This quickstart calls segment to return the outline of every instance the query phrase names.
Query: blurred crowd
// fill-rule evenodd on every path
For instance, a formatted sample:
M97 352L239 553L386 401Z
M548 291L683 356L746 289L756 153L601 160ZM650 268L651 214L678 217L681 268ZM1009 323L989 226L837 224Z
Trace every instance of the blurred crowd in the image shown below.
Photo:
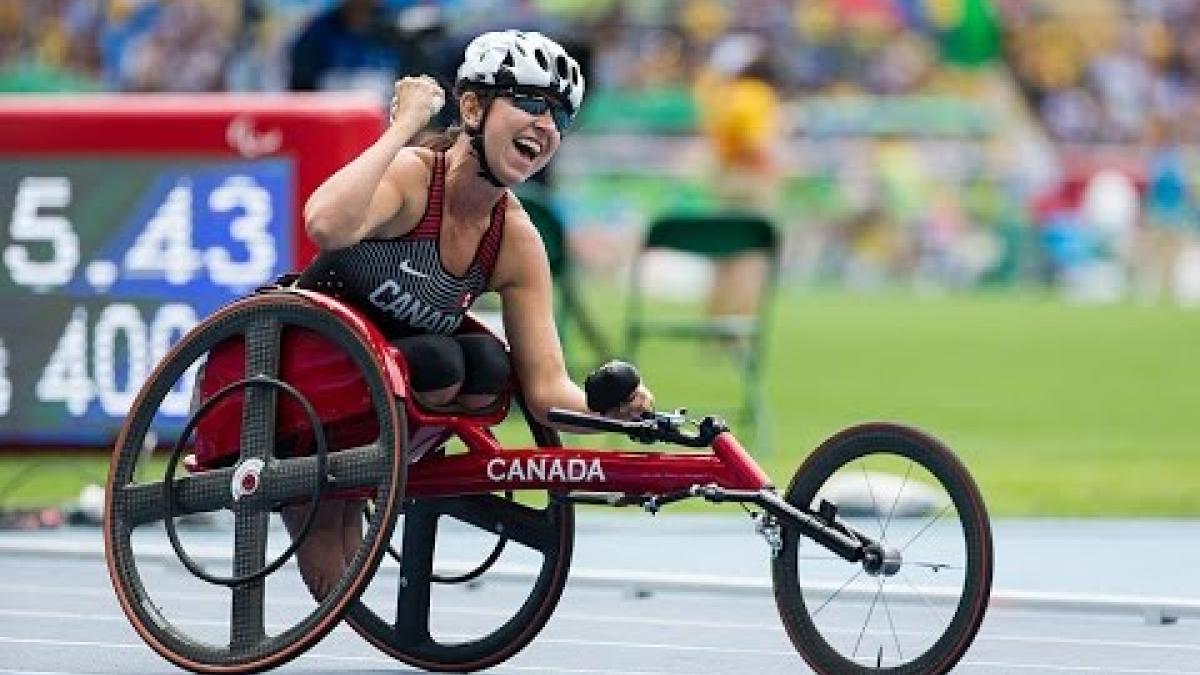
M619 162L620 144L604 140L588 145L588 132L617 131L697 139L707 150L703 183L715 208L758 208L798 231L792 254L813 277L870 285L918 279L962 287L992 280L1034 279L1073 288L1175 293L1183 286L1200 302L1200 253L1196 241L1200 175L1200 3L1189 0L258 0L0 0L0 91L267 91L367 89L385 101L396 76L431 73L448 85L467 39L482 30L510 27L539 29L566 43L585 67L590 91L578 142L593 163ZM654 165L664 175L687 174L694 156L683 151L672 166ZM1041 155L1016 138L1040 138ZM646 192L661 207L662 191L648 186ZM672 153L649 153L648 165Z
M635 89L688 86L708 62L715 45L732 30L756 33L767 42L777 84L788 92L855 91L884 94L913 91L929 77L939 57L937 2L922 0L606 0L601 2L466 0L163 0L0 0L0 64L5 76L3 88L87 88L126 91L209 91L250 89L275 90L306 83L291 76L307 65L297 62L291 46L308 32L330 30L327 12L345 8L338 27L363 50L374 51L372 64L396 71L415 70L422 55L405 54L414 39L438 41L434 51L458 46L474 32L502 24L536 28L587 44L596 55L591 69L594 84L602 88Z
M1167 132L1193 142L1200 141L1200 127L1193 122L1200 117L1200 3L1177 0L1090 0L1086 2L1025 0L1002 3L1008 35L1006 55L1026 94L1053 137L1061 141L1096 142L1137 142Z

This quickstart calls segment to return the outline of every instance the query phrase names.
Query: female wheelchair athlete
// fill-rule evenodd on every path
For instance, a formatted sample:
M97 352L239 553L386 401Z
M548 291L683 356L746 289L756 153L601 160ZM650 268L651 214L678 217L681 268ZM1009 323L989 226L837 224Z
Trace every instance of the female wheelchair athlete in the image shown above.
M665 443L706 450L668 453L563 448L556 431L538 424L523 406L519 382L489 411L424 410L407 394L407 363L375 327L353 308L316 292L274 286L230 304L197 326L160 363L139 393L115 448L107 490L104 531L109 572L121 606L135 629L155 651L182 668L201 673L250 673L281 665L314 645L343 618L373 645L404 663L432 671L474 671L502 663L527 645L548 621L566 584L573 544L575 504L642 507L652 511L687 498L743 504L768 544L775 600L784 627L799 654L819 673L943 673L969 648L989 603L993 558L990 524L980 493L963 465L945 446L922 432L896 424L869 423L842 430L812 451L782 495L719 419L657 413L633 422L568 411L552 411L554 423L624 434L643 443ZM283 505L347 496L367 499L360 540L347 547L345 572L324 599L309 602L293 575L277 575L312 524L315 508L289 545L270 547L271 518ZM492 568L509 542L535 562L524 576L530 590L497 618L439 605L437 586L475 580ZM435 548L442 523L489 536L481 564L455 575L435 570ZM175 521L211 512L233 520L232 558L195 546ZM154 456L157 434L169 427L164 413L190 401L192 413L164 463ZM516 400L533 447L502 448L495 432ZM164 530L175 557L192 575L176 575L157 548ZM466 448L456 453L444 449L454 437ZM409 448L410 437L421 437L422 448ZM473 320L463 330L486 330ZM479 635L462 637L468 623Z

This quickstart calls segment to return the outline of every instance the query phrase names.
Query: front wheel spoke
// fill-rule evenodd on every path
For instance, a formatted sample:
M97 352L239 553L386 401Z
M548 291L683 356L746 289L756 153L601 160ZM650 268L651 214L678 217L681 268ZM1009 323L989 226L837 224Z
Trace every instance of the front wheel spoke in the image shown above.
M256 573L265 567L270 513L265 511L255 510L249 506L237 506L235 510L235 519L233 575L239 577ZM262 642L265 636L265 579L256 579L233 587L230 645L235 649L252 647Z
M945 570L963 571L967 568L961 565L954 565L945 563L941 563L922 561L916 561L904 560L903 564L907 566L912 566L929 568L935 572L939 572Z
M872 504L874 516L880 530L880 541L882 542L886 535L886 528L882 519L882 512L877 501L869 475L866 470L865 462L859 464Z
M231 487L233 468L211 470L200 474L179 477L174 479L172 514L178 516L228 509L233 503ZM115 491L114 504L117 512L122 513L128 527L133 527L163 520L166 514L163 482L129 484Z
M557 549L558 541L556 536L558 529L549 519L546 511L535 509L495 495L473 495L465 497L441 500L438 508L443 513L475 527L506 537L538 552L549 553Z
M812 614L814 618L839 595L844 590L861 575L862 575L864 570L860 569L848 579L825 600Z
M852 654L852 659L856 656L873 614L873 612L878 603L883 587L882 580L880 580L878 587L868 611L868 613L857 639Z
M906 470L904 478L893 500L893 503L889 511L885 520L881 537L881 542L886 544L887 536L887 532L893 520L895 512L900 500L900 498L908 484L915 462L910 461Z
M902 553L922 535L935 523L952 508L953 504L947 504L926 523L903 544L898 550Z
M947 625L948 623L945 617L941 615L937 609L924 592L919 589L903 572L897 575L904 582L922 602L936 621L943 625Z
M892 632L897 650L898 657L902 663L904 659L902 651L898 632L897 632L894 621L887 598L886 592L882 597L882 598L889 626ZM882 589L883 582L881 579L881 591Z

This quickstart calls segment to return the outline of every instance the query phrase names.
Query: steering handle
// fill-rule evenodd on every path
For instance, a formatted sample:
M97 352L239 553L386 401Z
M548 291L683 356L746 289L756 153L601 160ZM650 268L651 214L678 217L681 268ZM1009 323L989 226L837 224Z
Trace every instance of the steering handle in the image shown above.
M702 420L696 433L690 434L679 430L677 416L659 413L646 413L642 419L633 421L617 419L595 414L557 408L551 408L546 415L550 422L577 427L624 434L641 443L667 442L694 448L709 447L718 434L729 430L724 423L716 418L709 416Z
M617 360L612 360L597 368L587 376L584 386L587 406L592 411L601 413L613 410L631 399L641 381L641 375L632 364Z

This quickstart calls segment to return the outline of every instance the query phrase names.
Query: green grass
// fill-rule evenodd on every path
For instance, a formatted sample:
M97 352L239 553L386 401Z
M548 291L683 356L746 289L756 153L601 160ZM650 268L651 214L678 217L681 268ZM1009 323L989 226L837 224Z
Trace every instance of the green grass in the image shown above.
M59 505L75 500L83 487L89 483L103 485L107 475L108 454L97 451L75 452L63 452L41 449L26 449L0 454L0 507L17 507Z
M1200 418L1193 412L1200 397L1200 362L1193 349L1200 335L1200 312L1134 305L1074 306L1035 294L980 294L922 298L900 293L863 296L832 292L788 291L779 296L768 356L767 392L773 427L774 453L760 458L771 476L783 486L810 449L840 428L859 421L882 419L911 423L939 436L961 455L979 483L995 515L1200 516ZM638 362L661 407L687 406L695 413L728 406L736 400L728 369L714 348L682 347L675 343L648 342ZM26 480L0 496L0 504L57 503L74 497L84 481L105 477L105 456L53 456ZM616 336L623 309L620 293L594 287L587 299L594 315L612 317L611 332ZM6 485L30 460L0 455L0 486ZM611 444L615 439L591 437L581 445Z
M1193 413L1200 390L1200 361L1192 355L1200 330L1200 312L1128 305L1081 307L1033 294L984 294L923 298L901 294L870 296L795 291L780 295L768 357L767 389L776 450L762 460L771 476L783 485L808 451L837 429L859 421L880 419L906 422L926 429L950 444L967 462L994 513L1009 515L1200 515L1200 419ZM663 342L646 348L639 362L661 405L703 407L700 393L719 390L712 353Z

